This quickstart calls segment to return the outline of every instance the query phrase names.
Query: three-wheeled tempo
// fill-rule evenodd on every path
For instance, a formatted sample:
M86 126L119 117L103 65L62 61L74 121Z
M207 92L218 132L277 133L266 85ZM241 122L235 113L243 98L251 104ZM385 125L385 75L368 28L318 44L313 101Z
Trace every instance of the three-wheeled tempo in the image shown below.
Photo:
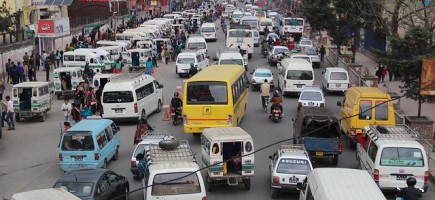
M13 105L15 114L15 118L18 123L22 119L26 119L38 117L42 123L46 120L46 114L51 108L53 100L52 95L54 92L53 87L53 83L49 82L24 82L12 86L12 95L11 100L13 101Z
M239 127L224 127L220 128L205 128L201 136L202 161L203 167L209 166L211 167L206 168L207 190L210 191L215 183L225 183L231 186L236 186L243 182L245 190L249 190L251 184L250 179L254 174L254 149L253 140L249 133L246 132Z

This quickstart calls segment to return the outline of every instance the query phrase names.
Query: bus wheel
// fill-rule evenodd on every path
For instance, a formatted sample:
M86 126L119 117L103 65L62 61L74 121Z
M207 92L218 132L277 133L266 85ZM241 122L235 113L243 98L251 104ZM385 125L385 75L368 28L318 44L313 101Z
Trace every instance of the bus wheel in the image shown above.
M244 179L243 181L245 191L246 190L250 190L251 184L250 179Z
M57 93L56 96L58 101L59 100L61 99L61 93Z
M47 113L45 112L44 111L40 117L40 120L41 122L45 122L47 118Z

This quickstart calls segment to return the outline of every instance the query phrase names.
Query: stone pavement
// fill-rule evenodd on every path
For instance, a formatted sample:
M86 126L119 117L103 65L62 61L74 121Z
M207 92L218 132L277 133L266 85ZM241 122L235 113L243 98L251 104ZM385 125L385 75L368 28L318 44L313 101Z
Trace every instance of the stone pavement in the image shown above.
M417 116L418 108L418 102L414 100L404 97L400 99L400 109L399 113L403 116ZM428 155L429 169L431 181L435 183L435 153L431 144L435 141L429 140L427 141L420 141L425 148L426 152ZM374 75L377 67L377 63L375 60L364 54L361 51L356 53L355 62L360 64L365 67L369 70L370 74ZM396 80L388 81L388 75L386 75L384 82L379 84L377 87L387 92L394 92L402 97L403 94L400 88L398 88L404 84L400 80ZM421 113L422 116L426 116L431 119L435 121L435 103L426 102L422 104ZM324 45L327 50L329 46L330 47L336 47L331 44L329 38L325 39L325 37L328 37L326 31L321 32L323 38L321 41L318 35L313 38L313 42L320 47L320 43ZM327 52L326 58L328 55L329 51L325 51Z

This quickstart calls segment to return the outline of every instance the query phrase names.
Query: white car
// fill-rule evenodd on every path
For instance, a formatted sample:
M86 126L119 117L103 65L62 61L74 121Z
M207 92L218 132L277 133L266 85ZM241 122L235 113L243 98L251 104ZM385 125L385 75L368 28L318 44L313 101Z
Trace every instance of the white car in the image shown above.
M325 92L327 94L330 92L340 92L345 93L348 89L350 86L350 82L348 73L344 68L336 67L329 67L324 69L326 70L322 72L323 76L322 84L322 88Z
M285 54L289 53L289 49L285 46L273 46L269 52L268 55L268 63L271 65L277 65L275 64L279 61L279 57L280 57L284 54Z
M229 14L227 13L229 12L222 12L221 16L224 18L227 18Z
M252 75L251 80L251 88L253 92L256 89L260 90L261 83L262 85L263 83L266 78L269 83L269 84L271 87L272 90L274 86L273 78L273 74L271 70L266 68L258 68L251 72Z
M317 49L313 47L308 47L306 48L305 49L305 50L308 56L310 57L313 68L320 68L321 66L321 62L320 57L317 52Z
M276 150L273 156L269 156L270 162L269 166L270 174L271 197L276 198L279 191L297 191L296 185L303 182L309 172L311 172L313 168L308 155L303 145L298 145L282 144L280 149Z
M322 89L318 86L305 86L301 93L299 97L298 104L298 111L300 107L325 107L325 98Z
M174 140L176 139L172 136L166 131L159 130L155 130L153 131L148 133L141 138L141 142L138 143L135 148L132 155L130 165L131 163L131 167L130 170L135 178L137 178L139 174L137 166L138 161L136 160L136 156L140 153L146 155L146 151L150 150L149 149L149 145L155 143L157 143L163 140Z
M313 47L313 42L311 40L307 39L301 39L298 45L301 49L302 48Z
M254 47L258 47L259 45L260 35L258 30L254 29L253 31L254 37Z
M269 33L266 37L266 39L267 41L270 36L274 41L280 38L279 35L278 35L275 33Z

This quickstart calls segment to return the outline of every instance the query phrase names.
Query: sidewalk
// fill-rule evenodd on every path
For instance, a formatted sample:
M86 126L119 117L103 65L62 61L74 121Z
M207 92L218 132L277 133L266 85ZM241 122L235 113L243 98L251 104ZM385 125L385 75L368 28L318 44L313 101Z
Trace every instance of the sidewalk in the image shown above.
M418 108L418 102L412 99L404 97L400 99L400 109L399 113L408 116L417 116ZM358 63L365 67L369 70L370 74L374 75L376 71L377 62L360 52L357 52L355 58L355 63ZM400 88L398 88L404 84L399 80L388 81L388 74L385 78L385 83L379 83L378 88L384 91L389 92L394 92L401 96L403 94ZM435 183L435 152L432 152L432 147L426 143L422 142L422 144L425 148L428 157L430 177L431 181ZM435 103L429 103L427 102L422 104L421 113L422 116L426 116L435 121ZM321 32L323 39L320 43L320 39L318 36L313 39L313 42L320 45L323 44L326 48L335 46L331 44L326 32L324 31ZM323 38L328 37L327 40ZM328 57L328 50L326 55ZM431 143L433 141L428 141Z

